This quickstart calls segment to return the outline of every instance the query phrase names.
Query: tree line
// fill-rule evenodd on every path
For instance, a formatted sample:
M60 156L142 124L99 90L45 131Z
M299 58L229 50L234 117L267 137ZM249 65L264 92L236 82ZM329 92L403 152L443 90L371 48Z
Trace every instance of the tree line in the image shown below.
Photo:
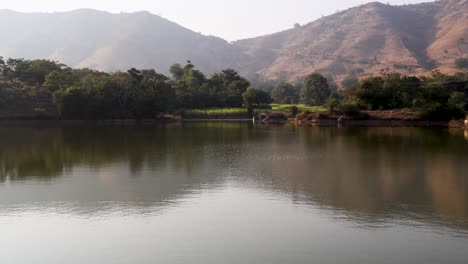
M468 108L468 72L447 75L434 70L431 75L418 77L404 75L397 73L383 73L379 76L359 79L346 78L340 85L346 89L339 89L332 77L316 73L310 74L299 83L293 84L286 82L264 82L253 85L233 69L227 69L208 76L201 72L189 61L184 65L176 64L170 67L170 77L152 70L140 70L133 68L125 72L108 73L89 69L73 69L63 64L48 60L4 59L0 57L0 108L19 108L48 97L61 117L65 119L95 119L156 118L162 114L181 112L185 109L204 108L233 108L246 107L251 115L254 108L268 108L269 103L294 104L302 103L307 105L328 106L331 111L341 111L348 114L362 110L379 110L403 108L414 109L433 119L448 119L461 117Z
M108 73L89 69L73 69L65 65L50 60L0 59L0 108L34 101L38 94L49 94L60 116L67 119L96 119L155 118L164 113L174 113L182 109L220 107L242 107L246 102L253 107L271 103L270 95L264 92L248 89L251 85L249 81L241 76L235 70L227 69L208 77L196 68L189 60L185 66L175 64L170 68L171 78L153 70L138 70L133 68L125 72Z
M336 85L331 78L327 78L319 73L314 73L306 77L303 82L295 85L285 82L275 85L271 89L271 96L276 103L301 103L309 105L326 106L332 111L336 111L351 115L363 110L386 110L407 108L419 112L422 118L437 120L448 120L456 118L463 118L468 110L468 72L457 73L453 75L444 74L439 71L434 71L429 75L420 77L403 75L399 73L391 72L382 73L378 76L364 78L360 80L356 78L345 78L341 84L344 89L335 89Z

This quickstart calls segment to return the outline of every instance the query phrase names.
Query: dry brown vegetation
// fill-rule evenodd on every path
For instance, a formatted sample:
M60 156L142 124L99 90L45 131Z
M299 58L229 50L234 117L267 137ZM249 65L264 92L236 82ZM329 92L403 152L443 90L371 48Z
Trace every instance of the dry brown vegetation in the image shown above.
M406 74L417 75L424 74L436 68L448 73L456 72L454 63L455 59L465 56L468 52L468 0L445 0L436 2L401 6L392 6L379 3L372 3L350 9L318 20L304 26L271 35L235 42L249 54L254 62L241 67L244 73L258 72L267 79L284 78L291 80L299 79L314 71L334 75L336 80L341 81L352 72L357 72L360 77L378 74L382 71L395 71Z

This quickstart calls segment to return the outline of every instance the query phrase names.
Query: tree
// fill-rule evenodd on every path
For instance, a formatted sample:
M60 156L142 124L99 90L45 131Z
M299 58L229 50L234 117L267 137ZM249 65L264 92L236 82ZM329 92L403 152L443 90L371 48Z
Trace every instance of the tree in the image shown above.
M162 74L157 73L153 70L144 70L140 72L142 77L141 83L136 92L136 99L135 116L138 118L156 118L162 113L164 113L172 109L174 104L175 92L170 83L168 78Z
M180 64L175 64L170 67L170 72L175 80L178 80L182 79L183 75L184 75L184 71L181 66Z
M289 83L284 82L272 89L272 97L276 103L287 104L293 104L298 102L299 98L299 92L297 88Z
M242 95L244 106L247 110L250 117L252 117L254 112L254 107L256 100L256 92L254 88L250 87L242 94Z
M421 95L423 106L422 117L433 120L448 121L451 119L460 119L466 115L460 105L454 105L458 100L457 95L454 95L451 99L451 95L446 87L439 83L430 83L422 87L422 91Z
M379 77L370 77L361 80L357 86L355 94L361 103L366 106L370 109L377 109L381 107L387 103L387 99L383 92L383 88L384 82L383 78Z
M5 68L6 65L4 60L2 56L0 56L0 73L3 77L4 76L4 72Z
M83 112L86 108L85 104L86 100L82 95L82 90L78 87L70 87L64 90L59 90L53 93L53 102L56 106L59 113L63 118L70 119L80 119L85 118Z
M452 92L448 101L449 104L461 109L466 109L467 101L467 100L464 93L456 91L457 92Z
M79 81L74 78L74 77L71 70L65 70L63 71L59 70L55 70L51 72L45 77L45 84L49 89L52 92L60 89L64 89L68 87L73 85L75 81Z
M205 84L207 83L207 78L203 73L196 69L194 65L188 60L187 63L183 68L180 64L175 64L171 66L170 71L173 76L174 81L173 86L177 100L177 105L182 108L192 108L205 107L205 100L201 100L208 94L208 90Z
M126 72L128 73L131 82L135 85L139 84L143 79L143 77L140 71L134 68L132 68Z
M401 105L402 107L411 108L413 105L414 100L418 97L420 93L421 83L420 79L414 76L403 76L400 80L401 84L400 85L399 97L400 95Z
M354 87L359 83L359 79L352 75L348 75L341 83L342 87L346 89L349 89Z
M301 98L302 102L308 105L324 105L326 101L329 97L331 93L327 79L322 75L318 73L313 73L306 77L301 92Z
M255 104L259 106L262 105L267 105L271 103L272 103L272 99L269 93L266 92L261 90L256 90L256 100Z
M211 89L213 89L213 93L216 95L216 99L222 107L240 107L243 103L243 99L242 95L247 89L250 85L249 81L244 78L240 76L238 72L232 69L226 69L219 73L214 74L209 81Z
M4 76L9 79L17 79L28 84L43 84L47 75L56 70L60 71L65 69L65 65L53 61L47 60L31 60L33 61L22 59L8 59L6 64L3 68Z

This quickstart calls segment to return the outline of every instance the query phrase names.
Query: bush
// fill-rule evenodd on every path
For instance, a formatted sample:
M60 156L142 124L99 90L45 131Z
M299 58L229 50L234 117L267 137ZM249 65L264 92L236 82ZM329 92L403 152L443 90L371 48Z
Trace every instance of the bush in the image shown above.
M458 91L451 93L449 100L448 99L449 104L453 105L462 109L465 109L467 100L466 101L465 94L462 92L456 92Z
M340 105L340 102L335 98L330 98L327 102L327 104L326 105L329 111L332 112L336 111Z
M290 112L291 116L295 117L299 112L299 108L297 106L293 106L290 108Z
M421 114L421 118L434 121L449 121L455 119L462 119L465 117L465 113L463 109L454 105L450 104L433 103L433 104L427 106L422 110Z
M356 116L360 114L360 110L357 103L351 102L344 102L340 104L339 103L338 110L339 112L345 115L350 116Z
M268 110L272 110L272 106L269 104L261 104L256 106L257 109Z

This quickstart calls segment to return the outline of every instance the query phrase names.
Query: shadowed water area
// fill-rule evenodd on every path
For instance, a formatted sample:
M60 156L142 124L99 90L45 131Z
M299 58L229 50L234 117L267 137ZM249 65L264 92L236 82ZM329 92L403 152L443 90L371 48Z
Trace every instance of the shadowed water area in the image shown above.
M397 128L260 126L232 123L191 123L144 127L121 127L81 125L2 125L0 129L0 263L297 263L466 263L468 254L468 133L439 128Z

